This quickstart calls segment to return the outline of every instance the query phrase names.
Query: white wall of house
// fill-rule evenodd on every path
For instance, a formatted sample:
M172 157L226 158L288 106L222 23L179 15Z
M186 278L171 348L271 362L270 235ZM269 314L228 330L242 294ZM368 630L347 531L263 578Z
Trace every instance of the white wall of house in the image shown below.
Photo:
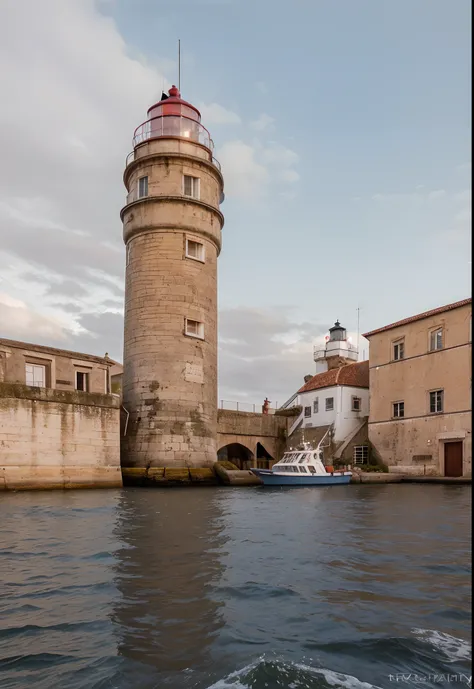
M303 427L316 427L334 424L334 437L335 443L344 440L361 422L369 413L369 390L365 388L359 388L344 386L333 386L299 394L298 402L303 408ZM353 398L361 399L360 411L353 411ZM333 409L326 410L326 400L333 398ZM306 416L304 410L310 406L312 415ZM317 411L315 411L315 403L317 399Z

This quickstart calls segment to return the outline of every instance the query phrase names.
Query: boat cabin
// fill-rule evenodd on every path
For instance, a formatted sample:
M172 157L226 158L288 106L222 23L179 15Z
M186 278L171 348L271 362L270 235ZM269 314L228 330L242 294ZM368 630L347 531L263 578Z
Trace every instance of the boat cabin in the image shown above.
M273 465L273 472L284 473L317 474L324 474L328 473L325 468L322 459L323 459L321 450L292 451L285 453L282 459L277 463Z

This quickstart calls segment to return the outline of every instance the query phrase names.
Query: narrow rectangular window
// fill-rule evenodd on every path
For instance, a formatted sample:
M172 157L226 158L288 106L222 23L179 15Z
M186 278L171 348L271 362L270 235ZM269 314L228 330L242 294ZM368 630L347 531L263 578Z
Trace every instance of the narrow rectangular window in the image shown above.
M205 248L203 244L194 240L186 239L186 257L202 262L205 262Z
M126 266L128 267L130 263L131 246L129 242L126 247Z
M352 411L361 411L362 403L362 402L361 398L354 396L352 398Z
M393 343L393 360L396 361L404 359L404 340L402 339Z
M311 417L311 406L306 406L304 409L304 414L305 418Z
M46 366L26 363L25 367L26 379L26 385L29 386L45 388L46 386Z
M443 346L443 328L438 328L430 333L430 351L442 350Z
M148 196L148 176L145 176L138 179L138 197L141 198Z
M89 374L86 372L76 371L76 390L80 391L89 392Z
M404 402L400 401L401 402L397 402L393 403L393 417L396 418L404 418Z
M429 393L430 401L430 413L440 413L444 411L444 390L436 390L438 391L433 391Z
M183 175L183 192L185 196L191 197L196 199L200 199L200 179L189 175Z
M204 323L200 322L190 319L185 319L185 334L188 336L195 337L200 339L204 339Z
M355 465L366 464L368 463L368 446L355 446L353 450L353 461Z
M325 403L325 407L326 411L330 411L334 410L334 398L332 397L328 398L326 398Z
M315 399L313 402L313 411L314 413L318 413L319 411L319 398L315 398Z

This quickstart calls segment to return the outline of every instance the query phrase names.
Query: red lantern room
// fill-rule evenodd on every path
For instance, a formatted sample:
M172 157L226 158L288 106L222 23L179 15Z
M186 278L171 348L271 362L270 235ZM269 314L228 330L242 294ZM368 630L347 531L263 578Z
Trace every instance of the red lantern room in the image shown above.
M161 100L149 108L147 113L148 119L135 130L133 143L135 147L147 140L164 137L175 137L191 140L204 146L212 152L213 148L213 142L208 131L201 123L201 115L197 108L182 99L178 88L173 85L169 90L167 95L163 93Z

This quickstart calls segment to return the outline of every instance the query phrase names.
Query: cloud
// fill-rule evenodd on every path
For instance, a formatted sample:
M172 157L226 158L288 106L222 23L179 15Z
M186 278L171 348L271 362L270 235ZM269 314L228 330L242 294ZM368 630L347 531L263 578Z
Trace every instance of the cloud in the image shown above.
M0 215L1 251L44 272L51 281L51 289L44 292L46 301L60 290L59 285L63 279L63 292L81 294L105 283L104 275L110 275L121 281L124 268L124 252L119 212L126 199L121 177L126 154L130 149L133 129L143 118L147 107L157 96L157 84L163 83L163 76L151 66L131 57L112 20L98 12L92 0L45 0L28 6L29 21L24 23L22 3L11 2L1 3L0 22L9 28L0 41L0 66L3 76L3 93L8 95L0 111L0 143L2 151L0 170ZM18 84L28 84L28 88L18 88ZM71 283L80 279L80 286ZM86 36L88 49L84 51Z
M212 125L237 125L241 123L241 119L239 115L231 111L216 103L209 104L201 104L198 108L200 111L202 116L202 120L205 126Z
M225 177L226 191L226 196L231 196L247 198L253 198L260 195L262 191L266 186L270 178L270 174L266 167L257 160L255 147L238 140L225 143L219 150L217 154L222 166Z
M260 132L267 131L273 131L275 119L263 112L258 118L250 123L250 126L255 130Z
M328 329L328 324L318 324L299 321L293 317L292 309L287 307L275 307L268 309L239 307L219 311L219 399L246 401L257 403L266 396L274 403L283 404L303 383L304 375L316 371L312 358L312 348L314 341L322 341Z
M25 303L20 300L14 299L6 294L0 294L0 323L2 323L2 329L1 336L11 339L17 339L36 342L41 339L56 342L63 342L67 340L67 331L66 324L55 318L37 313L31 310Z
M294 168L299 159L297 154L293 151L276 142L264 144L257 140L250 144L240 140L226 142L217 152L217 156L221 162L226 184L226 196L231 197L239 197L243 199L255 199L263 197L270 189L274 192L287 193L287 183L293 184L299 180L299 175Z
M381 193L376 193L371 196L373 201L386 203L397 204L412 202L421 203L428 203L454 197L453 193L449 193L444 189L429 190L425 185L421 184L416 186L414 191L389 192Z
M55 346L65 349L103 356L106 351L112 358L121 361L123 356L123 315L119 312L88 312L79 314L73 328L66 320L53 315L46 315L33 310L22 301L0 293L0 322L2 326L1 337L51 346ZM72 304L69 309L75 310Z

